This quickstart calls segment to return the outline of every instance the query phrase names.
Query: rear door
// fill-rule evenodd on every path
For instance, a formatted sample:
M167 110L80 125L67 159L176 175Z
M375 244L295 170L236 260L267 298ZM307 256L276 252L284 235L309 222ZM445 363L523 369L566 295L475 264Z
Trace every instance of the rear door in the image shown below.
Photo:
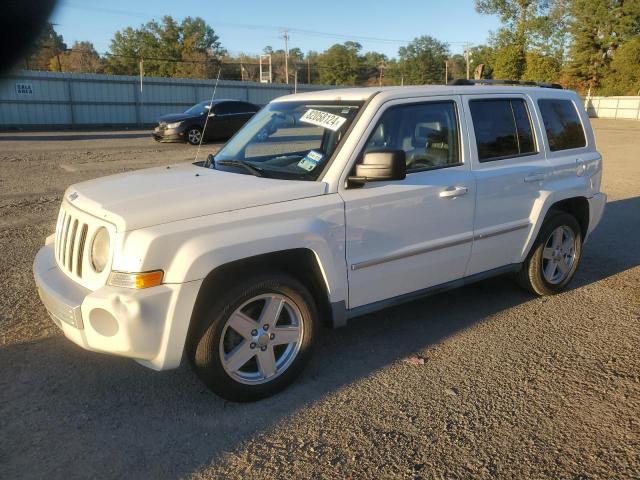
M527 95L510 94L506 95L464 95L464 102L471 146L473 174L476 180L477 192L474 226L474 239L471 258L466 272L467 276L520 262L524 246L534 226L531 218L535 203L540 197L549 168L542 143L540 126L534 114L535 109L531 99Z

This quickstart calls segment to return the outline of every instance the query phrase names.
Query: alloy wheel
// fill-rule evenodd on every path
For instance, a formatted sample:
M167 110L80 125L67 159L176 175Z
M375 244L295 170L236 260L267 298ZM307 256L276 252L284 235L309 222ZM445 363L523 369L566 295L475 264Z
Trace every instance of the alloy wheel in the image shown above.
M572 229L564 225L556 228L551 234L545 243L542 255L542 268L544 277L546 281L552 284L559 284L566 280L571 273L573 267L576 260L576 238Z
M302 315L299 309L292 300L281 294L271 293L256 296L244 303L228 317L220 338L219 353L223 368L230 377L243 384L258 384L270 381L283 373L292 364L300 349L304 331Z
M190 129L188 133L188 139L190 143L195 144L199 144L201 140L201 134L200 130L196 129Z

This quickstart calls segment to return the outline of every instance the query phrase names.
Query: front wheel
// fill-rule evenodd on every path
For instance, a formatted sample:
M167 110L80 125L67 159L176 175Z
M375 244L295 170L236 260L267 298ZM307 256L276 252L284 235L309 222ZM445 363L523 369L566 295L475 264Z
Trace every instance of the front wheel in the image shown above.
M199 128L195 127L190 127L187 133L187 141L192 145L198 145L201 143L202 139L202 132Z
M582 234L580 226L574 217L564 212L558 212L550 216L543 224L530 253L517 276L518 282L525 288L538 295L549 295L561 292L573 278L581 256L582 244Z
M187 346L188 357L198 376L213 392L226 399L234 401L253 401L273 395L290 384L301 371L311 355L317 321L316 309L311 294L299 281L287 275L272 275L248 280L231 289L216 302L199 322Z

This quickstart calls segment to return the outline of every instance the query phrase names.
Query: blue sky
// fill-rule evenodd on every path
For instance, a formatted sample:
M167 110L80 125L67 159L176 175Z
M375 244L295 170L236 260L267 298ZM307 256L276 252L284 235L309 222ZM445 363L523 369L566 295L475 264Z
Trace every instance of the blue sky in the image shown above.
M391 57L396 56L399 47L416 37L425 34L450 43L452 53L461 53L465 43L478 44L486 42L489 32L500 27L497 17L477 14L473 0L442 1L426 0L395 0L375 1L325 0L309 2L304 0L259 1L255 0L196 1L190 0L108 0L59 0L52 19L68 46L75 41L90 40L101 54L106 51L115 31L169 15L179 20L186 16L201 16L218 34L224 47L232 53L259 54L267 44L275 49L284 48L280 33L283 28L290 28L290 48L298 47L305 51L311 50L322 51L334 44L352 40L360 42L365 50L381 51Z

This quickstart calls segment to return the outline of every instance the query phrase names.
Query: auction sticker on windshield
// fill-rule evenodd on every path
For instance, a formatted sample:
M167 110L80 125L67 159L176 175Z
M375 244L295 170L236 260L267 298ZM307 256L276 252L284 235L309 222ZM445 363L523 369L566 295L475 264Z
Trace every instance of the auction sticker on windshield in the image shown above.
M327 112L313 109L309 109L300 117L300 121L329 129L336 132L344 123L347 119L344 117Z
M309 171L313 170L324 157L323 154L312 149L297 165L304 170Z

